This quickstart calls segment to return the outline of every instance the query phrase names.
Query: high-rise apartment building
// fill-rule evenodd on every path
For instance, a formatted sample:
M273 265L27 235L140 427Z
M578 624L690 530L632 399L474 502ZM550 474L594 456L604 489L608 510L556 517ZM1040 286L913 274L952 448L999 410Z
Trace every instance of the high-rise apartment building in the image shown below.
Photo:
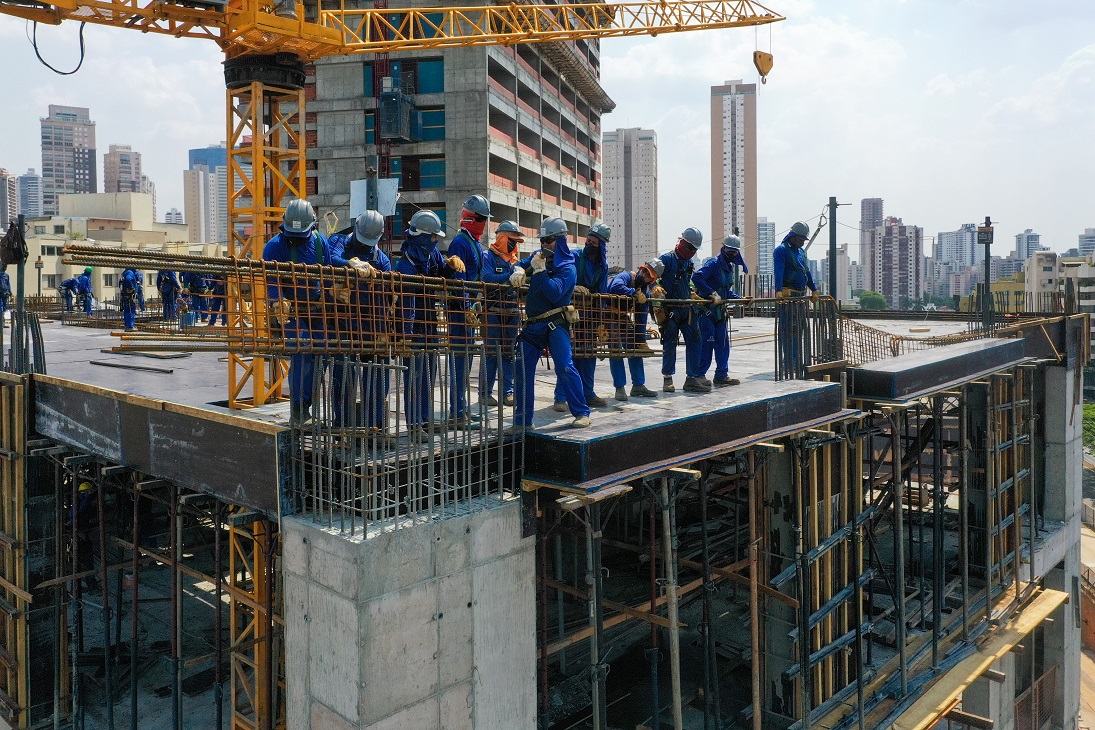
M228 239L227 156L227 147L223 144L189 151L189 169L184 172L184 203L185 219L189 229L190 243L226 243Z
M43 212L42 185L42 177L36 173L35 168L31 168L24 174L17 177L17 192L19 200L19 208L18 212L28 217L40 216Z
M1020 262L1026 261L1036 252L1042 250L1042 246L1040 242L1040 234L1034 232L1028 228L1015 236L1016 243L1015 256Z
M934 256L938 261L960 267L970 266L984 261L983 248L977 245L977 224L964 224L957 230L937 233Z
M872 248L875 259L875 270L870 288L884 296L891 308L900 307L904 299L919 299L923 292L923 257L922 248L923 234L921 228L904 224L900 218L889 217L875 229L872 238Z
M488 196L495 221L513 220L526 234L530 251L540 223L547 217L563 217L576 237L602 216L600 171L601 115L615 107L599 83L599 43L594 40L573 41L401 53L398 61L381 63L363 56L324 59L310 69L305 93L315 97L306 126L309 163L307 193L320 215L331 212L348 221L351 182L365 178L366 156L379 155L379 177L399 179L399 200L390 226L394 236L400 236L409 218L419 209L434 210L453 232L463 203L472 193Z
M49 116L41 119L42 183L43 214L54 215L58 213L58 195L66 193L97 193L97 166L95 132L95 123L90 120L89 108L49 105Z
M861 200L860 231L860 249L859 260L864 268L865 282L864 290L877 291L877 275L879 264L875 235L876 229L884 223L884 207L882 198L866 198Z
M1088 256L1095 252L1095 228L1085 228L1085 232L1078 236L1078 242L1079 254L1082 256Z
M712 227L710 233L713 255L719 250L723 238L736 232L747 239L757 227L756 104L756 84L743 84L740 80L728 80L724 85L711 87L711 153ZM758 251L746 239L743 255L751 271L757 270Z
M131 192L141 192L142 170L140 153L134 151L130 145L119 145L111 144L104 156L104 192L108 193Z
M609 266L620 266L632 272L641 264L656 257L657 247L657 138L654 130L631 128L604 133L602 143L603 196L604 222L612 228L612 237L608 244Z
M153 218L156 219L157 203L156 187L154 182L146 175L141 175L138 193L139 192L152 196L152 204Z
M175 224L180 225L184 224L184 216L182 212L175 208L172 208L164 214L164 223L169 224Z
M758 217L757 222L757 231L756 248L757 264L754 270L758 275L772 276L774 269L773 259L776 242L775 221L769 221L767 217ZM747 239L742 242L746 249L750 248L750 243Z
M6 232L10 221L15 219L18 214L18 201L17 178L4 168L0 168L0 235Z

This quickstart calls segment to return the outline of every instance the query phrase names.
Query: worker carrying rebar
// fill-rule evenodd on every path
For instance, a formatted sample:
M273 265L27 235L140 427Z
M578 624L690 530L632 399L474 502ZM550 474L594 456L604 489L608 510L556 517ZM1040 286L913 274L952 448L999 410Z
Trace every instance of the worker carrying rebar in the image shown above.
M71 277L62 281L57 288L60 295L64 300L64 310L69 312L73 311L74 300L77 288L77 277Z
M525 302L526 319L520 335L522 362L517 371L516 383L517 403L512 433L517 434L533 427L535 368L542 352L548 349L554 362L557 380L563 384L565 398L574 419L570 425L576 429L590 426L590 408L585 402L581 378L573 364L570 330L578 311L571 305L577 275L574 263L574 256L567 242L568 231L566 222L560 217L544 219L539 232L541 249L532 256L522 261L520 270L514 272L511 282L515 287L521 286L528 272L529 284Z
M156 287L162 301L162 317L164 321L174 321L178 315L177 305L181 287L175 271L161 270L157 272Z
M611 227L599 222L590 227L587 233L582 250L575 255L576 283L574 291L580 305L589 312L595 300L589 295L606 293L608 286L607 244L611 236ZM607 400L597 395L594 388L596 357L574 357L574 364L581 378L586 404L591 407L602 407L608 404ZM598 335L598 324L600 319L582 318L572 327L571 336L572 342L576 340L592 350ZM557 381L554 394L554 410L565 413L567 405L563 384Z
M386 229L384 217L376 210L367 210L356 217L351 232L335 234L329 238L332 265L356 269L360 274L357 286L335 294L337 309L347 314L339 325L353 340L376 345L379 338L388 332L386 322L389 317L390 297L378 290L370 280L376 272L392 272L390 258L377 246ZM382 355L366 355L360 364L350 364L345 356L335 356L332 367L333 410L336 426L364 425L373 433L384 431L387 396L389 389L389 358ZM357 393L361 394L364 418L357 418L355 410Z
M286 277L286 282L273 275L266 284L270 311L281 327L287 349L291 352L289 377L290 397L290 424L297 426L304 425L311 417L315 356L306 352L313 338L322 339L325 333L325 325L323 307L324 294L319 279ZM294 199L286 206L279 232L266 243L263 250L263 260L315 265L331 265L330 248L325 238L316 229L317 217L311 204L302 199Z
M94 269L90 266L86 267L81 275L77 277L75 290L77 297L77 303L88 317L92 314L93 298L93 291L91 277Z
M748 268L741 254L741 239L733 234L725 238L718 256L708 259L691 277L696 294L710 302L697 307L701 350L698 366L704 377L714 358L715 370L712 382L714 387L732 386L741 383L738 379L729 377L729 362L730 348L729 325L725 301L742 298L734 291L737 266L741 266L744 273L748 273Z
M492 394L500 371L501 375L499 391L503 405L512 407L515 403L515 346L520 325L520 312L517 289L509 287L490 290L484 303L485 325L484 339L486 350L484 357L479 392L480 402L487 407L497 406L499 402ZM512 221L504 221L498 225L488 250L484 253L481 278L487 284L508 285L519 257L518 247L524 240L516 223Z
M0 318L2 318L9 306L9 301L11 297L11 290L10 275L6 272L7 264L0 264Z
M615 275L608 284L608 294L630 297L634 300L634 321L625 313L613 333L617 339L616 346L625 351L647 349L647 330L650 307L649 300L652 286L661 276L665 266L660 259L654 259L640 266L636 272L624 271ZM645 386L645 366L643 357L628 357L627 368L630 372L632 385L630 393L631 397L657 398L657 392ZM611 358L610 365L616 400L627 401L625 364L622 358Z
M807 257L803 248L809 234L809 226L802 222L795 222L780 244L774 249L773 258L774 279L776 287L776 298L781 301L779 307L779 320L781 363L784 375L791 378L800 373L807 334L807 314L805 302L792 300L803 300L808 296L814 301L818 301L818 291L810 270Z
M683 389L688 392L709 393L712 386L699 370L700 340L698 326L694 319L693 307L682 302L692 298L691 281L695 268L692 260L703 241L701 230L690 226L682 232L673 251L664 254L659 257L664 266L661 280L667 299L680 302L664 306L665 320L659 323L663 348L662 369L664 393L675 392L674 381L679 334L684 336L686 377Z
M467 404L469 364L475 339L475 328L477 323L476 300L464 291L459 296L451 297L446 303L447 331L451 348L448 359L449 375L449 419L458 425L465 425L479 419L478 415L470 411ZM483 260L482 237L491 214L488 200L483 195L471 195L462 206L459 232L453 237L448 247L448 260L457 259L462 266L452 269L446 278L470 282L480 282Z
M427 347L436 347L438 332L435 301L424 286L404 285L404 295L400 297L398 312L406 341L412 350L410 356L404 358L405 369L403 373L405 414L409 430L419 433L429 425L438 357L436 353L427 351ZM456 255L446 258L437 248L439 240L445 237L440 219L433 211L420 210L411 217L402 245L396 271L401 274L424 277L449 278L463 268L463 262Z
M125 331L132 331L136 330L135 323L137 309L145 312L145 305L141 272L132 268L126 268L122 273L119 286L121 306Z

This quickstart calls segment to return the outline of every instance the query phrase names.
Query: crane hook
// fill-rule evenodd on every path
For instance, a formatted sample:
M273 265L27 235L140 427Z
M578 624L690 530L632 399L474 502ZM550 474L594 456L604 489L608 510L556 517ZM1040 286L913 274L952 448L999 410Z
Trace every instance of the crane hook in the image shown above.
M766 77L773 67L774 61L773 55L769 53L757 50L753 55L753 61L756 68L761 77L761 83L766 85Z

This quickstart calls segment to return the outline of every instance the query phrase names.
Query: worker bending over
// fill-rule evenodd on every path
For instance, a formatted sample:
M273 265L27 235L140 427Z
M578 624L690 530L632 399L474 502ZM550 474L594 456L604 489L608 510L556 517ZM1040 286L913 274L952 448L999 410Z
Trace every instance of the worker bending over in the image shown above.
M72 277L62 281L58 286L58 292L63 297L65 302L64 309L70 312L74 309L73 305L76 292L77 282L77 277Z
M704 238L698 228L690 227L683 231L673 251L659 257L664 266L661 280L667 299L679 302L663 306L667 318L661 325L663 351L662 368L664 392L674 392L674 378L679 334L683 334L685 342L686 379L684 385L684 391L702 393L711 392L711 382L705 379L698 367L701 343L692 305L683 302L692 298L691 280L694 269L693 259Z
M611 228L602 223L596 223L588 230L582 251L575 255L576 281L574 292L583 302L585 311L593 311L593 300L588 295L606 293L608 285L607 244L611 235ZM596 358L591 356L574 358L574 364L581 378L586 404L591 407L602 407L607 405L607 400L597 395L594 386ZM582 318L572 326L572 339L583 343L585 348L593 348L597 334L597 320ZM556 382L554 399L554 409L559 412L567 411L567 401L562 383Z
M632 297L634 301L634 323L624 314L615 333L618 347L623 350L647 349L646 336L650 305L648 301L651 293L651 287L661 276L665 266L659 258L640 266L636 272L624 271L614 276L608 286L608 294ZM657 397L657 392L646 387L644 361L643 357L628 357L626 366L630 372L632 385L630 396L635 397ZM617 401L627 401L625 365L622 358L610 358L610 366Z
M714 387L738 385L740 380L729 377L728 366L730 351L729 326L725 301L742 298L733 290L737 265L741 266L746 274L748 269L741 255L741 240L736 236L729 236L724 239L719 255L707 260L693 275L692 280L696 294L710 302L698 308L701 351L698 366L705 378L714 355L715 367L713 382Z
M509 286L518 258L518 247L524 240L516 223L512 221L504 221L498 225L489 248L484 254L481 280L489 284L506 285L507 288L490 290L484 303L486 324L484 340L486 349L479 392L480 402L487 406L498 406L498 400L494 398L493 391L500 369L501 379L499 390L503 405L511 406L515 404L514 381L515 347L520 325L520 314L517 290Z

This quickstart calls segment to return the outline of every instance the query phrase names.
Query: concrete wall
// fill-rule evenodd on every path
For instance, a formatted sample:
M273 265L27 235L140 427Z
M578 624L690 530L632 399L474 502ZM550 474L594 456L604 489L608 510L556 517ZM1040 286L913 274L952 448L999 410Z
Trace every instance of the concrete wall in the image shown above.
M413 526L371 537L349 539L325 530L305 518L284 519L284 578L288 727L344 730L348 728L438 730L532 728L536 726L535 539L521 539L520 504L515 501L473 515Z

